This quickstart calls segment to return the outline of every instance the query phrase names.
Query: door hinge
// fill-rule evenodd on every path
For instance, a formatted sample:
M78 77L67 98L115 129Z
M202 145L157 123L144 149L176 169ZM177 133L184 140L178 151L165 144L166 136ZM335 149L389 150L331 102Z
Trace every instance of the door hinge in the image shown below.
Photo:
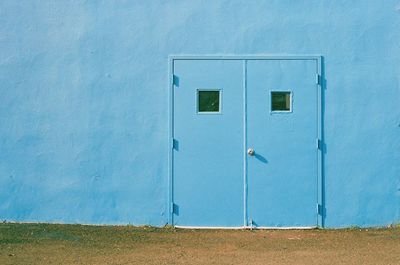
M321 140L317 138L316 141L316 148L319 150L321 150L321 144L322 146Z
M172 82L173 80L173 85L177 87L179 86L179 80L178 76L174 75L173 74L173 78Z
M179 144L178 140L174 139L172 139L172 149L177 150L178 152L179 148Z
M318 74L316 74L316 83L317 85L321 85L321 76Z
M317 206L317 211L318 215L322 215L322 205L318 203Z
M171 208L171 212L176 215L179 215L179 206L177 204L173 203L172 202Z

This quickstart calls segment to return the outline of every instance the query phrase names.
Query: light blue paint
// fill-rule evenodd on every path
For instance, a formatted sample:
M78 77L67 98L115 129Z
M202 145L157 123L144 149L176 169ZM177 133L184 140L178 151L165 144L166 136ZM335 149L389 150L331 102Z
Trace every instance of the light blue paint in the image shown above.
M301 227L317 227L318 217L317 207L318 199L318 150L315 143L318 138L318 92L320 88L315 80L318 73L318 60L249 60L247 64L247 148L254 148L255 156L247 157L248 187L248 213L254 225L264 227ZM292 90L292 111L285 113L271 113L270 95L272 90L285 91Z
M174 213L173 224L181 226L243 226L243 220L243 125L243 79L242 72L243 62L239 60L174 60L174 75L179 78L179 85L174 86L173 135L180 147L175 148L173 155L173 201L180 210ZM195 101L197 88L208 89L217 88L222 90L221 114L197 114Z
M169 56L173 54L203 55L208 54L232 55L261 54L322 54L324 59L322 66L324 94L321 107L323 131L322 186L320 197L323 204L323 222L326 227L377 226L400 222L400 88L400 16L398 0L378 1L148 1L18 1L5 0L0 2L0 219L19 221L32 221L163 225L169 221L169 164L173 162L168 160L171 144L169 137Z
M312 227L323 225L318 216L317 203L322 199L317 197L322 189L318 169L321 165L316 141L320 135L320 96L321 87L316 77L320 74L320 56L278 56L175 56L171 58L173 71L173 105L172 116L173 126L172 135L176 144L171 154L173 160L171 177L172 181L171 190L174 207L171 223L178 226L213 227L236 226L279 227ZM228 98L222 98L228 109L222 110L218 116L199 117L193 102L199 88L220 88ZM286 113L271 113L270 98L271 89L278 90L290 90L296 95L293 106L297 110ZM254 156L240 156L252 147L256 149ZM245 220L240 224L240 214Z

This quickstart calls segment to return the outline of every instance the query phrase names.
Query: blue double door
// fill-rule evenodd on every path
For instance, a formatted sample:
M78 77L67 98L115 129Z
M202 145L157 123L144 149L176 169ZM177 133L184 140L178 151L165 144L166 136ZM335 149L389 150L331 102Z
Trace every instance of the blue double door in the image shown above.
M318 134L318 86L316 82L317 60L281 60L203 59L199 60L175 59L173 63L174 84L173 89L173 131L172 184L173 224L177 226L198 227L239 227L243 226L264 227L312 227L317 225L318 167L318 152L316 145Z

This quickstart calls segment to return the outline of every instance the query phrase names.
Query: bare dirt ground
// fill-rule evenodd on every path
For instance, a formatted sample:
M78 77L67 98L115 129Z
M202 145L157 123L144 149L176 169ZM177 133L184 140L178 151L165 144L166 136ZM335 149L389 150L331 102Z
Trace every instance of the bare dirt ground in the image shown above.
M136 264L273 264L319 264L348 264L379 265L400 264L400 228L371 229L321 230L187 230L168 228L160 228L121 226L98 226L2 223L0 227L0 264Z

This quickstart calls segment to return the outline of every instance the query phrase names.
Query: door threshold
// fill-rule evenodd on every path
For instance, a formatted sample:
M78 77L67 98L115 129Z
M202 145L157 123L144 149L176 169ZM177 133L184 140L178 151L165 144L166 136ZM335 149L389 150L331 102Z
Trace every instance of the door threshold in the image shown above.
M247 227L250 229L268 230L307 230L316 229L319 227L315 226L305 227L301 226L297 227L298 226L295 226L291 227Z
M296 227L297 226L289 227L260 227L250 226L230 227L225 227L203 226L174 226L175 228L180 229L195 229L202 230L200 229L209 230L307 230L316 229L319 227L315 226L303 227L302 226Z
M235 227L222 227L216 226L218 227L210 226L174 226L175 228L182 229L202 229L219 230L217 229L226 230L240 230L247 229L247 228L243 226Z

